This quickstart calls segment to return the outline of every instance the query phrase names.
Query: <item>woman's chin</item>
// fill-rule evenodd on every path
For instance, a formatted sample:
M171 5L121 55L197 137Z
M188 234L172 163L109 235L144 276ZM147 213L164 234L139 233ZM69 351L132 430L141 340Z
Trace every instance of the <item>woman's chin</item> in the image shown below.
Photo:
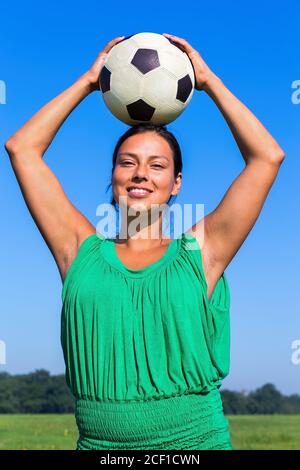
M132 201L134 200L132 200L127 202L127 207L133 210L143 212L148 212L151 208L151 204L148 202L147 204L145 201L139 200Z

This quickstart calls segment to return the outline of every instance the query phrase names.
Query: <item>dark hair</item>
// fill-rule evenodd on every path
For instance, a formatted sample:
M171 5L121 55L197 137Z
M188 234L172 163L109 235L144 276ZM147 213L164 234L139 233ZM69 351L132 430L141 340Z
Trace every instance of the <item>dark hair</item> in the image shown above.
M119 139L116 145L113 153L112 164L111 179L115 167L117 156L119 148L126 139L134 135L143 133L151 131L156 133L162 137L168 142L171 149L172 149L174 162L174 178L177 178L178 173L182 172L182 167L183 167L181 150L177 140L173 134L169 131L165 125L157 125L149 123L140 123L136 125L129 128ZM115 208L116 202L113 195L110 202ZM168 205L172 198L176 199L177 196L171 196L167 203ZM107 191L111 185L111 181L106 190Z

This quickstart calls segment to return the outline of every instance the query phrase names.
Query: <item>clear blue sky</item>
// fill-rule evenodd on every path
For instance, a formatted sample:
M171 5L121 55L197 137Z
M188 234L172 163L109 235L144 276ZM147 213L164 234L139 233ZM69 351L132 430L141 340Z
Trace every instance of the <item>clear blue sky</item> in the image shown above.
M0 339L7 343L7 365L0 365L0 370L15 373L26 373L43 367L54 373L65 372L60 341L61 280L53 258L28 211L2 143L41 107L70 85L86 71L105 44L114 37L142 32L170 33L187 39L232 92L253 111L285 150L286 158L255 226L226 271L231 290L231 370L222 387L249 391L271 381L284 393L300 392L300 366L293 365L291 343L300 336L299 283L299 242L300 106L291 103L292 81L300 79L299 56L299 17L295 2L254 1L250 3L233 1L209 2L125 2L101 3L91 0L85 4L68 1L47 3L47 7L36 1L8 2L1 7L0 52L0 79L6 82L6 105L0 105L0 192L1 224L0 239L1 260L0 283ZM100 203L109 201L110 193L104 193L110 177L112 151L117 139L128 128L107 110L99 93L94 93L78 106L64 124L45 155L45 160L58 177L69 198L96 226L99 219L94 212ZM167 127L177 136L182 148L184 161L183 185L177 203L204 203L206 214L214 209L230 185L244 167L244 161L225 120L212 100L204 93L196 91L185 113Z

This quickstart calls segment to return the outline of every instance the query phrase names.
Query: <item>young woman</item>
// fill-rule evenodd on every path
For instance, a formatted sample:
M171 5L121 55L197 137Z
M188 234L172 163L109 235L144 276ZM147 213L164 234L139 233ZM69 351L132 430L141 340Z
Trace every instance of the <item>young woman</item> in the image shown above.
M109 50L125 37L119 37L109 42L100 53L92 67L71 86L41 109L7 141L5 146L27 205L56 262L63 282L62 297L61 339L66 365L66 380L76 400L76 419L80 435L76 449L232 449L228 421L224 415L220 392L221 381L229 372L229 317L230 295L224 271L253 227L284 158L284 152L255 116L230 92L186 40L166 34L168 38L188 54L194 68L197 90L204 91L213 99L228 123L246 164L217 207L176 239L164 238L162 231L162 212L152 209L166 204L179 192L182 179L182 164L180 148L176 139L164 126L138 125L131 128L118 140L113 157L112 180L113 203L121 208L122 222L121 233L115 239L105 238L70 202L57 179L43 160L43 156L61 125L74 108L89 94L99 89L98 78ZM143 218L139 225L134 223L142 214Z

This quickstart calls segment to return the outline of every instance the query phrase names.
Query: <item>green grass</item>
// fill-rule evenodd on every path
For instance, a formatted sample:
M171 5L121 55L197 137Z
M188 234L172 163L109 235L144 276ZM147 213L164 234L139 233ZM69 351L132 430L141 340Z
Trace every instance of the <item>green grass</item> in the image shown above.
M58 415L54 414L44 415L30 415L23 414L17 415L13 414L9 415L2 414L0 417L0 450L9 449L52 450L75 449L78 436L74 415ZM267 415L265 416L227 416L229 420L232 442L234 449L247 449L251 450L260 449L264 449L268 450L275 449L300 450L300 415Z
M248 416L236 415L234 416L229 416L230 428L232 439L232 444L235 449L248 450L300 450L300 415L254 415Z
M47 414L2 414L0 417L0 450L8 449L23 450L62 450L66 449L74 450L76 447L76 441L78 437L78 432L76 426L75 418L73 415Z

